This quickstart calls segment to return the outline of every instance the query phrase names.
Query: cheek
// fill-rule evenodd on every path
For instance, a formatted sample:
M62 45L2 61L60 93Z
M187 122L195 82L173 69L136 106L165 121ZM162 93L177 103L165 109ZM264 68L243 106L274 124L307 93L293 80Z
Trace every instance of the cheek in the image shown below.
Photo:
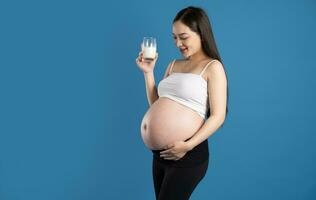
M199 46L196 45L198 44L196 40L194 39L189 39L183 43L187 45L186 46L190 47L191 49L195 49Z
M193 49L195 51L199 50L201 47L201 45L197 43L193 43L192 45L191 43L191 49Z
M185 46L190 49L192 49L193 45L194 47L194 43L192 43L192 41L187 40L182 42L184 46Z

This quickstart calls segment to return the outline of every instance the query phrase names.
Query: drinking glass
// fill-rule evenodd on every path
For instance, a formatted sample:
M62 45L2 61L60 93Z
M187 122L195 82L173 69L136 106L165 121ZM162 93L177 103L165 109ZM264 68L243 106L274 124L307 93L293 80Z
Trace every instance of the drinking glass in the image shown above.
M142 48L144 59L149 61L153 61L155 59L156 55L157 44L156 43L156 38L152 37L144 37L142 43Z

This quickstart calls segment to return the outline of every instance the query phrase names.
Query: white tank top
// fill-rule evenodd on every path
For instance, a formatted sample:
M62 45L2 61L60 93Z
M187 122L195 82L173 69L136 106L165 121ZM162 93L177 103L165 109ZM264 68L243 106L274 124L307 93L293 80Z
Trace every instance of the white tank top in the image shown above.
M171 74L167 77L159 82L158 87L158 97L166 97L179 103L192 109L198 113L206 121L206 115L208 107L209 109L207 86L207 81L201 76L207 68L215 59L207 64L204 68L200 74L189 73L175 72ZM174 59L170 68L171 73L175 61Z

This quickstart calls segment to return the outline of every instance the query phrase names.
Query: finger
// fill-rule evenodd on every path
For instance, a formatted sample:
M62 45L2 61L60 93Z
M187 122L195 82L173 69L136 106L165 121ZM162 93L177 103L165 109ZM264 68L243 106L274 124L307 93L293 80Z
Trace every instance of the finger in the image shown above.
M143 61L143 59L139 57L138 59L137 57L137 61L140 65Z
M166 146L166 149L170 149L170 148L174 147L174 144L170 144Z
M164 153L166 154L160 154L160 157L167 157L172 155L170 154Z
M165 154L167 155L162 155L161 157L165 158L169 158L174 156L170 154Z
M159 152L162 153L168 153L173 151L174 149L173 150L174 145L170 145L164 148L166 149L166 150Z
M166 150L159 152L162 153L168 153L173 151L173 149L174 145L169 145L167 146L163 149L167 149Z
M175 160L177 158L173 156L168 156L170 157L164 157L164 159L169 160Z
M160 154L166 154L170 152L172 150L170 149L166 149L168 150L161 151Z

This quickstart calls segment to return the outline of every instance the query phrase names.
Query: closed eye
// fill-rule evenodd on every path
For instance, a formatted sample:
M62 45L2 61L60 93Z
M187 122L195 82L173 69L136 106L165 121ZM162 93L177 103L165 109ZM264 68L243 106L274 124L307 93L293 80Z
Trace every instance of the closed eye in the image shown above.
M189 38L187 37L185 38L178 38L181 40L185 40ZM175 39L177 38L173 37L174 40L177 40Z

